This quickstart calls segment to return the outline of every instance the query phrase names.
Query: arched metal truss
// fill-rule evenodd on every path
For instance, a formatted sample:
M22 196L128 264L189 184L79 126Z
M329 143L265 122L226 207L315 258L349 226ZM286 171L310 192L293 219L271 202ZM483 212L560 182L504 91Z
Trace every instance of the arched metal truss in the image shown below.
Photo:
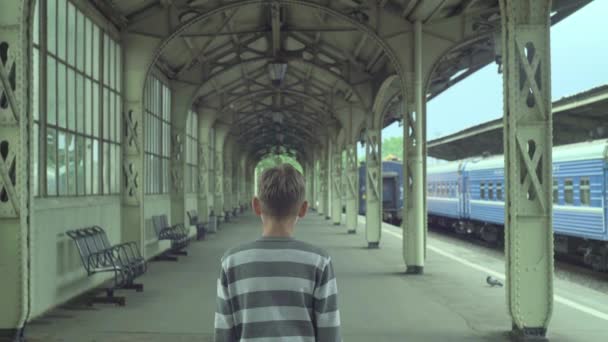
M331 105L337 97L354 104L363 112L370 113L376 86L390 75L398 75L399 86L392 86L383 112L382 126L401 116L399 103L406 86L403 65L399 63L394 46L394 38L405 38L411 35L415 20L425 24L424 34L447 47L433 63L431 72L424 81L428 100L493 60L500 61L500 50L495 48L500 16L496 1L478 0L431 0L359 1L247 0L235 2L184 0L126 0L111 3L96 1L99 7L119 26L127 33L146 36L159 42L151 64L162 70L170 79L199 86L193 104L220 108L244 92L253 92L273 88L272 81L268 77L266 67L269 62L280 61L287 64L286 82L282 87L303 92ZM589 1L554 1L552 21L557 22ZM457 21L463 32L456 34L441 31ZM284 125L297 125L297 121L286 121ZM270 105L268 98L261 103ZM367 93L365 87L372 88ZM328 110L330 116L336 114ZM286 93L285 98L293 97Z

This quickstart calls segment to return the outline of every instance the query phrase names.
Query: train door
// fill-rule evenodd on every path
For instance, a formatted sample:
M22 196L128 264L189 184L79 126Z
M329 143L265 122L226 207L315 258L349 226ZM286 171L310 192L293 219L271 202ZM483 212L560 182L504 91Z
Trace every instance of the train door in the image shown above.
M604 163L603 172L604 181L602 185L602 192L603 194L602 199L602 203L601 203L604 213L603 227L604 237L606 239L608 239L608 164Z
M462 218L468 219L470 216L470 207L469 205L470 197L468 179L467 173L463 171L464 165L462 163L459 169L458 186L458 195L459 209L459 213Z

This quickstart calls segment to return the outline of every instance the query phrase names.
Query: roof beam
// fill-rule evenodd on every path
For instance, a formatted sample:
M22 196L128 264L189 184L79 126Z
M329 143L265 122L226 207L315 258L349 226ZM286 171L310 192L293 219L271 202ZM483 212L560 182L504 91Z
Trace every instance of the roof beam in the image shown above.
M277 57L281 48L281 23L280 12L281 8L279 3L272 3L270 7L271 15L270 14L272 33L272 53L273 57Z

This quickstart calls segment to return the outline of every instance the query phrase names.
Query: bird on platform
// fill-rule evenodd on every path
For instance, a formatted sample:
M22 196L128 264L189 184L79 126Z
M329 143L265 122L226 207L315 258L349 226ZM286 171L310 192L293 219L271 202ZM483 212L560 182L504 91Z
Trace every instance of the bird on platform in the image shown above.
M499 280L494 278L490 276L489 275L486 279L486 282L492 287L499 286L497 287L502 287L503 285Z

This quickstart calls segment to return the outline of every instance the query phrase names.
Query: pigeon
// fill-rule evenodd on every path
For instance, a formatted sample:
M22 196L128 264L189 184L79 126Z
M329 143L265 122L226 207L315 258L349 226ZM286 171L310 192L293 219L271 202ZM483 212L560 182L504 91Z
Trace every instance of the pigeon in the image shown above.
M489 275L486 279L486 282L492 287L499 286L497 287L502 287L503 285L499 280L494 278L490 276Z

